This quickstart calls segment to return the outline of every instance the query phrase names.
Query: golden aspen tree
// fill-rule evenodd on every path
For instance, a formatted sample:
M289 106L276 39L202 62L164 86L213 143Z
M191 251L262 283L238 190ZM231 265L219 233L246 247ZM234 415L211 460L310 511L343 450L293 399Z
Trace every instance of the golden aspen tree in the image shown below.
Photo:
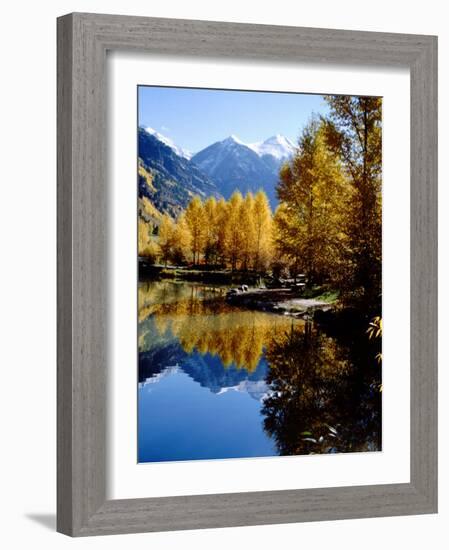
M242 226L240 222L240 217L243 198L239 191L235 191L227 203L227 215L225 234L225 245L226 255L233 271L237 269L238 264L241 258L241 252L243 244L244 235L242 230Z
M140 217L139 216L138 223L138 255L145 257L152 262L155 262L158 254L158 248L154 241L153 241L151 237L153 230L153 226Z
M382 132L382 99L378 97L334 96L325 96L330 108L330 115L323 120L327 144L341 159L354 190L350 208L351 219L350 242L352 253L351 263L354 267L352 276L348 281L353 293L360 296L365 305L376 304L380 308L381 278L382 274L381 257L382 250L381 211Z
M204 204L205 226L205 238L204 253L205 263L215 262L217 257L218 236L217 211L217 200L213 197L209 197Z
M146 256L145 252L148 245L149 239L149 230L150 228L148 223L141 218L138 218L138 252L139 256Z
M278 248L287 255L294 264L298 263L300 268L304 270L310 283L341 280L344 275L342 271L347 265L347 215L349 202L351 195L351 188L345 176L339 158L327 147L323 127L317 120L313 120L306 126L300 139L298 153L293 160L282 168L278 188L278 195L282 205L275 217L276 227L276 239Z
M299 273L301 257L301 233L302 227L300 223L295 223L295 217L293 209L289 206L287 202L281 202L276 209L273 219L272 237L274 246L276 251L276 263L280 273L286 266L294 278Z
M254 239L254 247L253 266L256 271L265 270L271 259L272 253L272 214L267 196L264 191L259 190L254 197L253 213Z
M253 257L255 246L255 236L256 234L254 222L254 198L252 193L248 192L245 197L240 206L240 214L239 219L241 238L241 269L248 270L251 264L251 261Z
M221 264L226 264L226 236L227 230L228 208L227 204L225 199L221 198L216 204L215 227L215 231L217 238L217 259Z
M178 264L183 263L187 257L191 247L191 243L192 237L187 223L185 218L185 214L182 213L178 218L175 225L173 237L173 260Z
M158 243L160 250L163 263L167 266L169 260L171 255L174 244L174 240L175 226L173 221L166 213L162 217L161 223L159 227L158 239Z
M185 219L191 235L191 251L194 264L199 264L200 260L200 255L203 251L206 235L206 221L204 207L200 197L196 195L189 204L185 212Z

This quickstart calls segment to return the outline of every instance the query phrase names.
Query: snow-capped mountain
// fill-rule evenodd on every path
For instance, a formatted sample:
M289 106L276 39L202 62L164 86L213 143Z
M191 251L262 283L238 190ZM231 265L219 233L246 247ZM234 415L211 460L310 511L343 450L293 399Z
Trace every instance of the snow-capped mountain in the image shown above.
M259 142L246 145L262 157L266 155L272 156L279 161L286 159L292 156L295 150L294 144L287 138L280 134L271 137L262 142Z
M185 158L190 160L192 156L191 152L181 148L176 145L171 139L150 127L145 127L146 132L156 137L160 141L172 149L177 155Z
M235 190L239 190L242 194L249 192L256 192L260 189L265 190L270 200L275 201L274 190L277 176L259 155L235 136L230 136L222 141L214 143L193 156L192 161L208 176L214 181L219 191L227 200Z
M256 192L260 189L265 190L273 209L277 204L277 200L275 188L277 183L280 165L294 153L294 145L284 136L278 135L256 144L247 144L234 135L232 135L222 141L217 142L197 153L192 157L192 161L208 176L215 182L219 192L228 199L237 188L243 195L247 192Z
M236 136L232 135L222 141L214 143L192 156L192 161L196 163L206 174L211 175L223 170L225 163L232 161L239 161L242 165L250 163L251 161L256 162L259 155L252 150Z
M186 206L192 195L197 194L205 198L210 195L229 198L236 189L243 194L250 192L256 193L260 189L265 191L273 210L277 205L276 185L278 181L280 165L294 155L295 147L289 139L279 134L260 142L247 144L234 135L209 146L192 156L189 152L176 145L171 139L150 127L139 127L139 156L143 168L150 170L153 183L149 186L144 176L139 179L139 187L141 194L147 196L161 212L167 212L174 216Z

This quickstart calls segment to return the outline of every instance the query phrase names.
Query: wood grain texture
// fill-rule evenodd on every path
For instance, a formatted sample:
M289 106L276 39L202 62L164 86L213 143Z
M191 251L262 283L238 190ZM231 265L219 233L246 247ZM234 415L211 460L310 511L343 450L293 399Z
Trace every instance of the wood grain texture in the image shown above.
M437 44L436 40L422 51L411 67L411 265L411 459L411 481L417 489L427 496L437 509L437 369L437 329L438 317L437 282L437 216L437 135Z
M72 240L71 225L72 215L71 178L72 156L71 140L72 112L72 30L71 17L58 20L57 67L58 74L57 85L58 104L57 109L57 126L58 140L57 173L58 182L57 189L57 316L58 320L57 341L57 496L58 505L57 526L58 531L70 533L72 524L72 504L73 500L72 483L72 439L71 435L72 417L72 385L71 381L72 363L72 327L71 323L72 313L71 284L72 270Z
M58 531L74 536L280 523L380 516L431 513L437 510L437 122L437 37L364 32L87 14L71 14L58 19L58 511ZM411 70L411 482L404 484L190 496L106 501L106 410L108 293L106 268L107 256L106 95L106 51L124 49L159 54L220 58L330 63L405 66Z

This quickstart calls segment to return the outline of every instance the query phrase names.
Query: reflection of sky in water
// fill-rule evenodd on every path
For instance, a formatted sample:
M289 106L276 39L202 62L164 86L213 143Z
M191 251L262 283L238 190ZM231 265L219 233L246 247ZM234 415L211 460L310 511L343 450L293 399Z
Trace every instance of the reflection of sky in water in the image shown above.
M273 443L263 430L260 412L260 402L240 387L241 392L233 390L215 393L195 381L180 369L172 369L165 375L160 376L157 383L139 385L139 462L220 458L267 456L277 455Z

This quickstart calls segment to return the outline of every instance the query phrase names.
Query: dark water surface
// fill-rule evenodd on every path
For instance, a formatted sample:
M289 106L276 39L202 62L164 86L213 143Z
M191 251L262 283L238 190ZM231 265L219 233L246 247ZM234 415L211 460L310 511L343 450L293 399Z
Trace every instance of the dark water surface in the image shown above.
M381 450L381 418L380 365L376 360L364 331L359 333L339 330L327 335L317 324L270 313L241 309L228 305L224 299L225 289L184 282L161 281L139 283L139 376L138 399L138 462L250 457Z

